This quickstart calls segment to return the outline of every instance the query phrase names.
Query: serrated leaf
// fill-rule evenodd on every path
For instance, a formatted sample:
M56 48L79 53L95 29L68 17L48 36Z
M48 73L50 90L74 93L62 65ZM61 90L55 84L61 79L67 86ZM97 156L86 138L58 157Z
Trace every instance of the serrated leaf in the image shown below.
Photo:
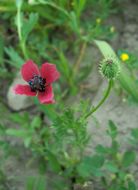
M134 182L130 181L129 180L128 185L129 190L136 190L136 186Z
M34 118L31 123L31 128L36 129L34 128L39 128L41 124L41 118L38 116L34 117Z
M77 19L75 12L72 11L70 14L70 25L73 31L77 33L79 36L79 32L78 27L79 29Z
M97 145L95 149L96 149L96 152L102 154L106 154L108 152L108 148L105 147L99 144L100 145Z
M119 171L117 166L113 163L112 162L108 162L105 164L105 168L109 171L115 173Z
M126 151L123 156L122 164L124 167L128 167L132 164L133 164L136 158L136 153L133 151Z
M104 161L104 157L99 155L95 155L92 157L85 157L82 161L77 167L77 169L79 173L82 177L90 177L92 175L101 176L102 174L103 173L99 170L103 165Z
M93 169L89 166L91 166L91 158L87 157L85 158L84 158L82 162L77 166L77 170L80 176L85 177L90 177L92 173L91 169L92 170Z
M115 139L118 134L117 127L112 120L109 120L108 125L109 127L107 131L108 135L112 136L110 137L113 138L114 140L114 137Z
M26 148L28 148L31 142L32 138L32 136L29 136L24 139L24 144Z
M68 77L66 78L70 77L71 73L71 69L67 59L62 51L60 51L59 50L58 55L60 59L60 62L57 62L58 66L63 74L66 76L64 77Z
M10 114L10 119L15 122L21 124L22 124L24 120L20 114L19 113L15 113L11 115Z
M118 141L114 140L112 140L112 145L113 146L109 147L109 152L112 154L117 154L117 153L119 150L119 145Z
M101 155L94 155L92 158L91 156L92 166L96 168L101 168L103 165L104 161L104 157Z
M62 171L61 170L60 163L58 161L56 157L52 152L48 151L47 152L47 156L49 160L49 163L52 169L56 172Z
M14 49L15 48L10 47L6 48L5 46L5 51L10 58L11 60L9 63L15 67L20 69L22 65L24 62L24 61L21 57Z
M22 33L22 37L25 42L30 32L32 31L38 20L38 14L36 13L32 13L29 15L29 19L23 22Z

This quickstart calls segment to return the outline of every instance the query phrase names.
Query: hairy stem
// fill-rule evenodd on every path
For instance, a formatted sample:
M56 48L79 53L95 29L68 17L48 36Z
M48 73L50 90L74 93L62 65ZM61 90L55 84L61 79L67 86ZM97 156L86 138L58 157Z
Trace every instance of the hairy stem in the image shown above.
M113 80L109 80L108 87L105 93L105 94L101 100L97 105L98 106L96 106L90 110L90 112L84 117L87 118L96 111L97 111L99 107L103 104L109 95L112 88Z

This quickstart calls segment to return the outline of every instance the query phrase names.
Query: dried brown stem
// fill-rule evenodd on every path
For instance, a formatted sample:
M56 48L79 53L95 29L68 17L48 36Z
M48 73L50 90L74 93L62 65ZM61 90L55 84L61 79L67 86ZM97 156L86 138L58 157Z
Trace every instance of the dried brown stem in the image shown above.
M74 73L77 73L79 70L81 62L84 56L87 45L87 43L88 42L84 41L81 47L80 53L78 58L74 66Z

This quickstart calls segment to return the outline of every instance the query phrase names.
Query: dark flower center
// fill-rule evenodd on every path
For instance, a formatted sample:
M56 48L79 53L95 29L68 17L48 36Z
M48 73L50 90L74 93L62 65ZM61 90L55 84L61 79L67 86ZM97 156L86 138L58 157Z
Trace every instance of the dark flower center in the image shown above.
M41 92L45 92L45 89L46 85L45 87L46 81L46 79L41 77L41 76L36 75L28 82L31 89L31 91L36 92L37 91Z

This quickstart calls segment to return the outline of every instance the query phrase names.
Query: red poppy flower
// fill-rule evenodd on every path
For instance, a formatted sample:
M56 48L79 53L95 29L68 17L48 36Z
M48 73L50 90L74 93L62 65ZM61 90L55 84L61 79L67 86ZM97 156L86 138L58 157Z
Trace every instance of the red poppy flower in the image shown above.
M14 92L17 94L29 96L34 96L38 95L38 100L39 98L40 103L47 104L53 103L55 102L54 98L54 94L52 88L52 83L56 81L59 77L60 75L56 68L57 67L53 64L47 63L42 64L41 69L39 70L36 64L31 60L29 60L22 66L21 71L22 76L24 80L28 83L27 85L23 85L19 84L14 87Z

